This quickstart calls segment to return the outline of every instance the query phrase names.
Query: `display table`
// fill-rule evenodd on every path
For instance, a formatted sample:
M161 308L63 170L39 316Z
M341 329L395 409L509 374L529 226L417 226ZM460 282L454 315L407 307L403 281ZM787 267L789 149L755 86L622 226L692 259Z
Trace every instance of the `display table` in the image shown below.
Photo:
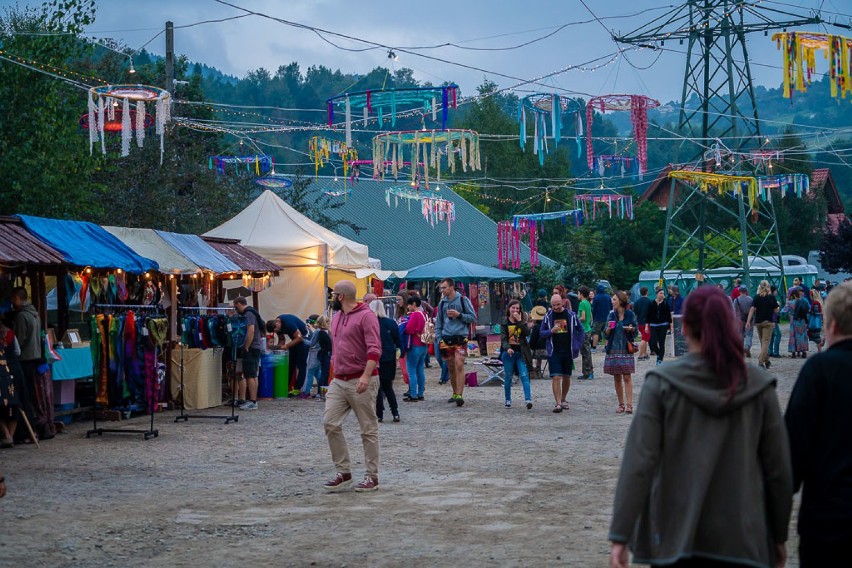
M222 402L222 360L223 348L212 348L204 350L196 348L183 348L183 396L185 410L195 410L221 406ZM181 349L177 348L171 351L171 395L174 400L180 395L181 379Z
M93 373L93 364L91 354L91 349L88 347L58 349L57 353L62 357L62 361L57 361L52 364L52 377L54 381L60 381L91 377Z
M75 379L88 378L93 375L93 366L90 347L58 349L57 353L62 357L61 361L54 362L51 367L54 391L54 401L59 411L72 410L75 406Z

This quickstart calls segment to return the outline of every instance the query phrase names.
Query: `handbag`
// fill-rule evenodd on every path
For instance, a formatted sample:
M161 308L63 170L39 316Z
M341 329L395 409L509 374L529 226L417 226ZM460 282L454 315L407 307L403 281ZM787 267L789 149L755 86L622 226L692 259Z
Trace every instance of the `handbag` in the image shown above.
M626 349L628 354L634 354L638 351L638 347L636 346L635 342L631 341L627 341L626 345Z

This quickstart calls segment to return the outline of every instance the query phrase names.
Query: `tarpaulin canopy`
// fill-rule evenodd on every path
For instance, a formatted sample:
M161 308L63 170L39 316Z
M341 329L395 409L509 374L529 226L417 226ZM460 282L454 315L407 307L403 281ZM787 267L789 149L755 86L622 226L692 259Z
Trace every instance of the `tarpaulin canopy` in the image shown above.
M104 226L103 228L120 240L138 254L155 260L159 265L160 273L179 274L194 274L202 271L201 267L192 262L167 242L153 229Z
M19 215L27 230L62 254L68 263L79 266L87 266L98 269L116 269L120 268L132 273L143 273L149 270L159 270L159 265L155 261L137 254L120 240L101 227L92 223L86 222L52 219L23 215Z
M365 268L369 266L367 246L347 239L316 223L297 211L270 190L265 190L256 200L231 219L204 234L205 237L219 237L239 239L242 244L281 267L323 266L346 269Z
M456 281L463 282L495 281L499 282L518 281L522 280L522 276L503 270L469 262L453 257L446 257L442 259L408 269L405 279L409 281L419 281L440 280L446 278L451 278Z
M179 251L192 262L204 269L219 274L241 272L241 268L233 262L214 249L200 237L196 235L182 234L156 230L156 232L167 243Z

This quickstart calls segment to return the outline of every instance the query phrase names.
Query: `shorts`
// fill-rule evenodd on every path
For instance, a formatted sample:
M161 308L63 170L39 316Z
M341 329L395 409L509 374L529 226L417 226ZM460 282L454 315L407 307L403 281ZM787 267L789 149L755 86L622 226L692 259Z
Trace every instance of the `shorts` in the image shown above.
M566 377L570 377L572 371L574 367L573 358L567 354L554 354L547 358L550 377L554 378L558 376Z
M258 378L258 370L261 356L261 352L259 348L251 348L250 350L246 351L242 359L243 375L244 378Z
M646 342L650 341L650 326L647 324L641 324L639 327L640 336L642 341Z
M591 334L599 336L599 337L603 335L603 330L607 322L593 322L591 328Z
M439 349L442 360L447 361L453 360L457 358L465 358L467 355L467 341L465 340L453 345L449 345L443 340L439 342Z

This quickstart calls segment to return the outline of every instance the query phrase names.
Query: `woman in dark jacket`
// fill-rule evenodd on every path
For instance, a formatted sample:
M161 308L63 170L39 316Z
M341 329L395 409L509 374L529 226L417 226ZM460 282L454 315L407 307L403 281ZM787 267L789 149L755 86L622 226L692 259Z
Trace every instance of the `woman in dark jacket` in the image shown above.
M397 364L397 354L401 344L398 325L393 319L388 318L383 303L379 300L375 300L370 303L370 307L378 317L382 344L382 351L379 362L379 372L380 388L377 394L376 405L376 412L379 422L383 421L384 406L383 399L387 398L394 422L400 422L397 399L393 387L393 381L395 377Z
M657 365L661 364L663 360L665 352L665 342L668 331L673 328L673 321L671 311L666 301L664 288L658 286L656 289L656 299L648 306L647 321L650 331L649 350L657 356Z
M629 431L617 486L609 539L613 543L609 560L612 568L628 567L628 542L636 563L671 566L745 566L784 567L793 487L788 440L775 389L776 381L764 370L754 365L747 366L728 297L718 288L707 286L695 289L686 299L682 324L690 352L677 360L648 371L637 410Z
M516 368L524 391L526 409L532 409L529 369L532 363L532 353L527 341L528 322L526 315L522 309L519 301L513 300L507 305L506 318L501 325L501 358L504 368L504 382L505 408L511 408L511 388L513 375Z

